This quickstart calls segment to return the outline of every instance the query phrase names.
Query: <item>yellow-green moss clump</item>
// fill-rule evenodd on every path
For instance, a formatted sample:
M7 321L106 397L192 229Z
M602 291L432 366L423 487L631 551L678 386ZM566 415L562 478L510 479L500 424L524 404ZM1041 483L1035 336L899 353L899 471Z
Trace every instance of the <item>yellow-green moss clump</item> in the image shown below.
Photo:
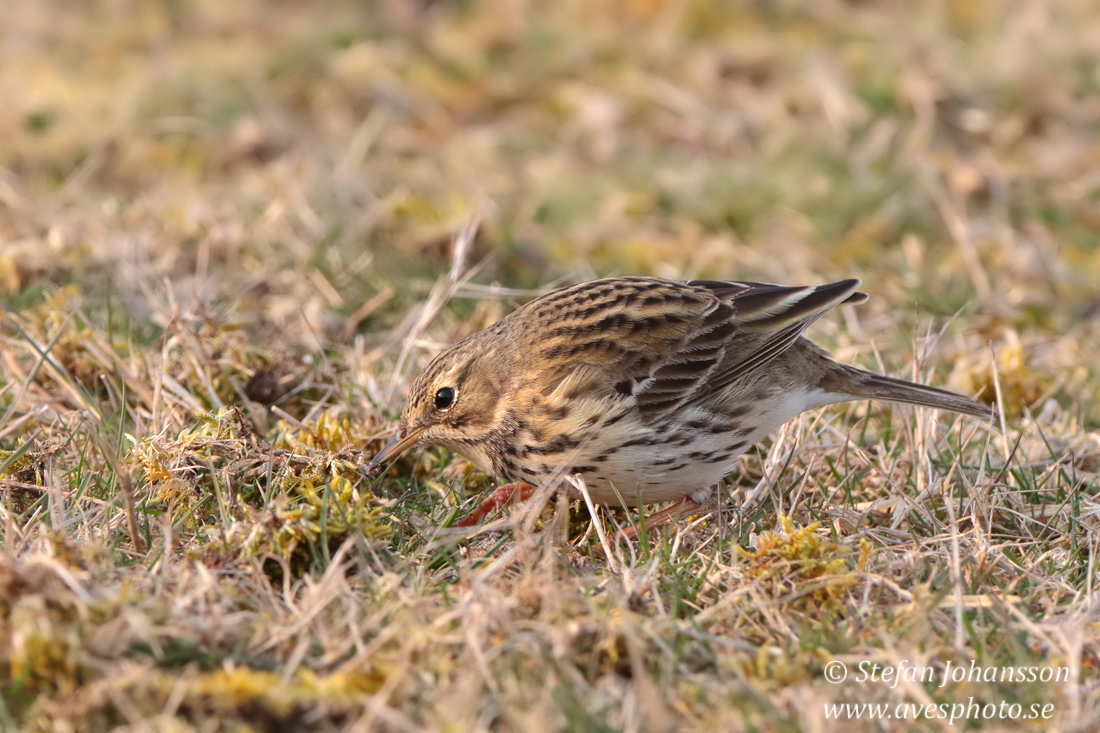
M859 557L852 563L851 549L823 537L818 532L821 523L815 522L805 526L797 526L786 516L781 516L782 532L765 531L759 535L755 550L748 550L738 547L738 552L745 561L745 575L761 581L761 587L775 598L784 598L788 605L795 608L834 604L846 589L858 582L852 571L866 565L872 546L865 540L861 541Z
M137 479L138 493L153 505L160 505L184 531L193 533L204 554L213 551L222 555L291 557L303 543L337 543L356 533L369 538L385 538L389 532L379 501L358 486L360 453L347 447L355 432L350 422L323 417L301 432L315 436L308 441L299 434L288 438L284 426L275 430L281 434L274 447L256 433L238 408L224 408L218 412L199 415L194 428L173 438L154 436L134 443L128 459ZM328 450L339 445L343 451Z

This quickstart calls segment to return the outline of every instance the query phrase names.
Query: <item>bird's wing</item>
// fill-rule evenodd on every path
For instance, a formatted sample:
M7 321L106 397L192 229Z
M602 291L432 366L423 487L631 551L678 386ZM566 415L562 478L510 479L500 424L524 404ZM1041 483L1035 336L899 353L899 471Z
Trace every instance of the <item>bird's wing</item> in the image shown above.
M726 344L725 355L721 362L711 373L702 387L684 401L696 401L760 370L795 343L807 327L828 311L841 304L855 304L865 302L868 296L858 290L861 283L857 278L824 285L793 287L759 283L735 283L747 289L729 289L726 284L699 281L694 284L710 289L721 302L734 310L732 321L736 326L735 332Z
M543 310L522 322L543 325L529 337L532 360L550 366L545 374L545 395L567 398L604 391L608 396L632 396L643 413L657 414L697 400L764 366L789 347L809 324L840 302L860 302L867 297L857 291L859 280L849 280L824 286L788 287L763 283L698 281L686 283L640 278L616 278L567 288L528 304Z
M658 413L701 401L711 394L761 369L794 343L809 325L827 311L845 301L861 302L867 296L856 292L860 284L857 279L820 286L789 287L765 283L693 281L690 286L711 294L715 302L692 333L637 385L633 393L642 412Z

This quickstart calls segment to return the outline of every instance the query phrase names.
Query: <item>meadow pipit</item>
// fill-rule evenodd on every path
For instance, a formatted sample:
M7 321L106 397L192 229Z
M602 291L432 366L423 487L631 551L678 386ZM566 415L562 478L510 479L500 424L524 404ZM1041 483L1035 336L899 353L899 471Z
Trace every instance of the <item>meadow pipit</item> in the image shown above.
M483 471L516 482L502 487L455 526L473 525L517 491L526 496L541 479L579 473L595 503L632 506L667 501L678 503L646 521L651 527L698 506L733 467L742 452L805 410L865 398L935 407L989 419L994 411L968 397L840 364L800 334L833 306L865 302L856 278L821 286L790 287L753 282L673 281L633 276L592 281L548 293L439 354L414 382L394 437L370 462L373 471L415 444L441 445L468 458Z

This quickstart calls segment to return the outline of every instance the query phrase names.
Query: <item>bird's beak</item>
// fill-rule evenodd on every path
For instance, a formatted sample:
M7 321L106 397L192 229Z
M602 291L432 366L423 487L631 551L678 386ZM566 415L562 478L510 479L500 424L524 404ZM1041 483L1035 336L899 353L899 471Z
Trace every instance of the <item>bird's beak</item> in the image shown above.
M413 430L399 429L392 438L371 460L367 468L368 472L373 472L401 454L419 441L423 428Z

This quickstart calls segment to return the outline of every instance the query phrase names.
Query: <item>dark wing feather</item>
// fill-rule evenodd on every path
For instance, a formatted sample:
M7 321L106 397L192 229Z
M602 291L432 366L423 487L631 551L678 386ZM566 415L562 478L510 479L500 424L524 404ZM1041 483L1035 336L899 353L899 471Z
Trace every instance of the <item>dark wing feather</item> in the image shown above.
M789 287L762 283L734 282L727 283L693 282L688 284L709 291L716 298L716 306L707 314L695 335L679 346L634 392L640 408L644 411L664 411L696 402L761 369L795 343L807 327L838 304L863 302L867 296L857 291L861 281L852 279L822 286Z
M817 287L788 287L763 283L698 281L687 283L645 278L613 278L566 288L533 301L509 318L523 342L530 344L530 357L548 366L540 375L546 396L564 387L563 398L612 385L614 392L634 397L642 413L658 414L697 400L762 367L792 344L807 326L831 308L843 302L861 302L866 296L855 292L860 283L856 279Z
M827 312L840 304L853 304L865 302L868 296L857 290L861 283L856 278L820 286L790 287L765 284L755 284L747 290L738 292L729 297L735 309L738 332L734 337L729 356L710 377L706 391L693 399L700 399L706 395L718 391L764 367L796 342L806 328Z

